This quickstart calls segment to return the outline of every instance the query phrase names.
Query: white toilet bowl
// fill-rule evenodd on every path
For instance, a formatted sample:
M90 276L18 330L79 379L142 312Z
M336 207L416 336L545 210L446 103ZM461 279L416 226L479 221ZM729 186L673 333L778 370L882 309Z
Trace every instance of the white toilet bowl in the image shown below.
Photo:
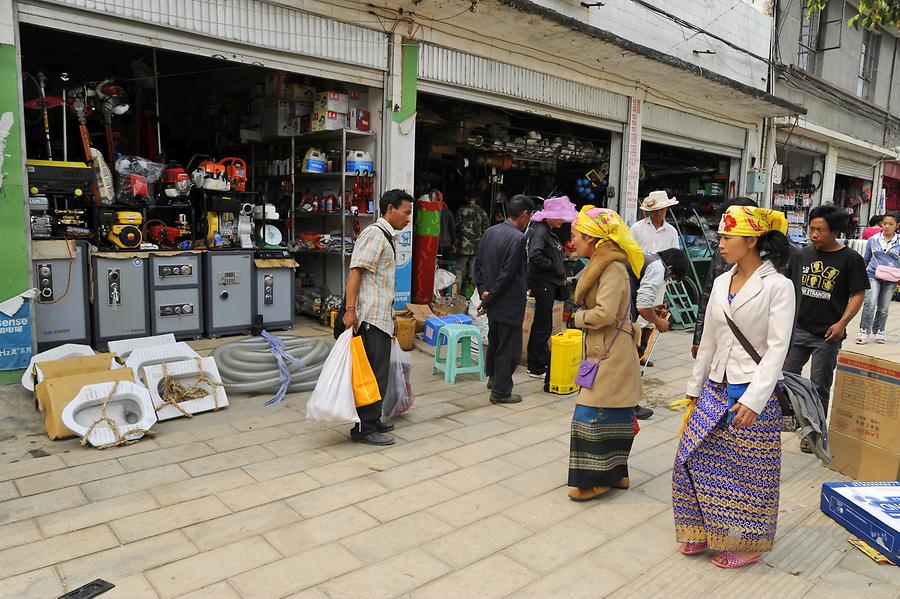
M115 385L115 391L106 404L106 416L116 424L120 438L129 441L137 440L158 421L149 393L145 387L128 381L120 381L94 384L83 387L76 397L65 407L62 413L63 425L82 438L96 421L102 417L103 405ZM117 438L109 422L103 421L98 423L89 433L87 439L91 445L97 447L111 445L117 443Z
M155 365L182 361L200 357L187 343L178 342L173 344L142 348L133 350L125 362L125 366L133 370L135 383L146 384L145 368Z
M184 416L184 412L190 414L194 414L223 408L228 406L228 399L214 358L210 356L199 359L186 360L177 362L166 363L165 368L161 365L154 365L145 367L144 374L153 405L157 411L157 418L161 421ZM183 412L176 407L165 402L161 396L161 386L166 373L188 389L196 381L200 372L218 385L203 385L202 389L210 391L206 395L197 399L189 400L178 403Z

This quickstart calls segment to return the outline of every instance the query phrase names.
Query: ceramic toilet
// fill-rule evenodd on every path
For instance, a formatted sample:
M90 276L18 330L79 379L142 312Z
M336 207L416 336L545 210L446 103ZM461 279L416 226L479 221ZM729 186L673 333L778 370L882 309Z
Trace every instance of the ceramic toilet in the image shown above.
M58 360L74 357L93 356L95 351L89 346L80 344L63 344L32 356L28 367L23 374L21 379L21 383L23 387L30 391L34 391L35 379L35 375L38 383L43 380L43 374L40 369L39 362Z
M228 406L228 399L214 358L210 356L199 359L193 359L167 363L165 369L160 365L153 365L144 368L145 379L154 406L157 411L157 417L161 421L184 416L186 411L189 415L223 408ZM220 384L211 386L205 384L202 388L210 391L206 396L196 399L178 402L183 412L173 405L167 405L161 396L163 379L167 373L186 388L190 388L194 383L201 372L213 382Z
M144 435L143 430L149 430L157 421L156 415L149 393L145 387L128 381L120 381L106 407L106 416L115 422L120 436L127 440L135 440ZM109 382L84 386L76 397L65 407L62 413L63 424L76 435L83 437L93 423L100 419L104 402L117 383ZM117 440L111 426L104 421L96 425L88 436L88 442L95 447L114 444Z
M125 367L133 369L134 375L134 381L146 385L145 369L150 366L187 360L200 357L187 343L178 342L171 344L137 349L133 350L125 362Z

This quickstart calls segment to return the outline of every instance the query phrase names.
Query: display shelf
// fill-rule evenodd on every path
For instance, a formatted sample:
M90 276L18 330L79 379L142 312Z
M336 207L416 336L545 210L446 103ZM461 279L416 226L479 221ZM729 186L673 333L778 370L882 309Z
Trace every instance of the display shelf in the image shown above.
M296 249L291 251L296 254L303 254L324 255L329 256L340 257L342 253L328 250L302 249ZM344 252L343 256L346 258L351 256L353 254Z
M343 216L346 218L353 218L354 216L362 218L375 218L376 215L369 213L361 213L354 215L348 212L341 213L336 211L328 212L319 211L317 212L312 212L300 211L293 215L297 218L335 217Z

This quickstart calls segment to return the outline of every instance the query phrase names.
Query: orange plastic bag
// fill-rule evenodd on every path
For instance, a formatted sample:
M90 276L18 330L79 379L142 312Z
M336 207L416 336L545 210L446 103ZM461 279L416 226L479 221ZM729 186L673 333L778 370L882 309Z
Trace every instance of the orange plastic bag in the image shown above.
M382 400L378 387L376 379L368 359L361 336L353 336L350 345L352 361L352 378L354 398L356 407L363 407Z

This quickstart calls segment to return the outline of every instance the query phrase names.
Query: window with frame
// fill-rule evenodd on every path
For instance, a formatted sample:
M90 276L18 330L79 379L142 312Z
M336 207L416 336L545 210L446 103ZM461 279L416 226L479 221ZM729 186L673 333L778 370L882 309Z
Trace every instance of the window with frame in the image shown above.
M869 30L864 30L860 53L857 88L857 96L866 100L871 100L874 93L877 70L878 56L880 45L880 36Z
M815 13L809 16L807 13L805 2L801 2L801 22L797 66L802 69L811 72L816 72L818 63L818 57L820 42L820 13Z

